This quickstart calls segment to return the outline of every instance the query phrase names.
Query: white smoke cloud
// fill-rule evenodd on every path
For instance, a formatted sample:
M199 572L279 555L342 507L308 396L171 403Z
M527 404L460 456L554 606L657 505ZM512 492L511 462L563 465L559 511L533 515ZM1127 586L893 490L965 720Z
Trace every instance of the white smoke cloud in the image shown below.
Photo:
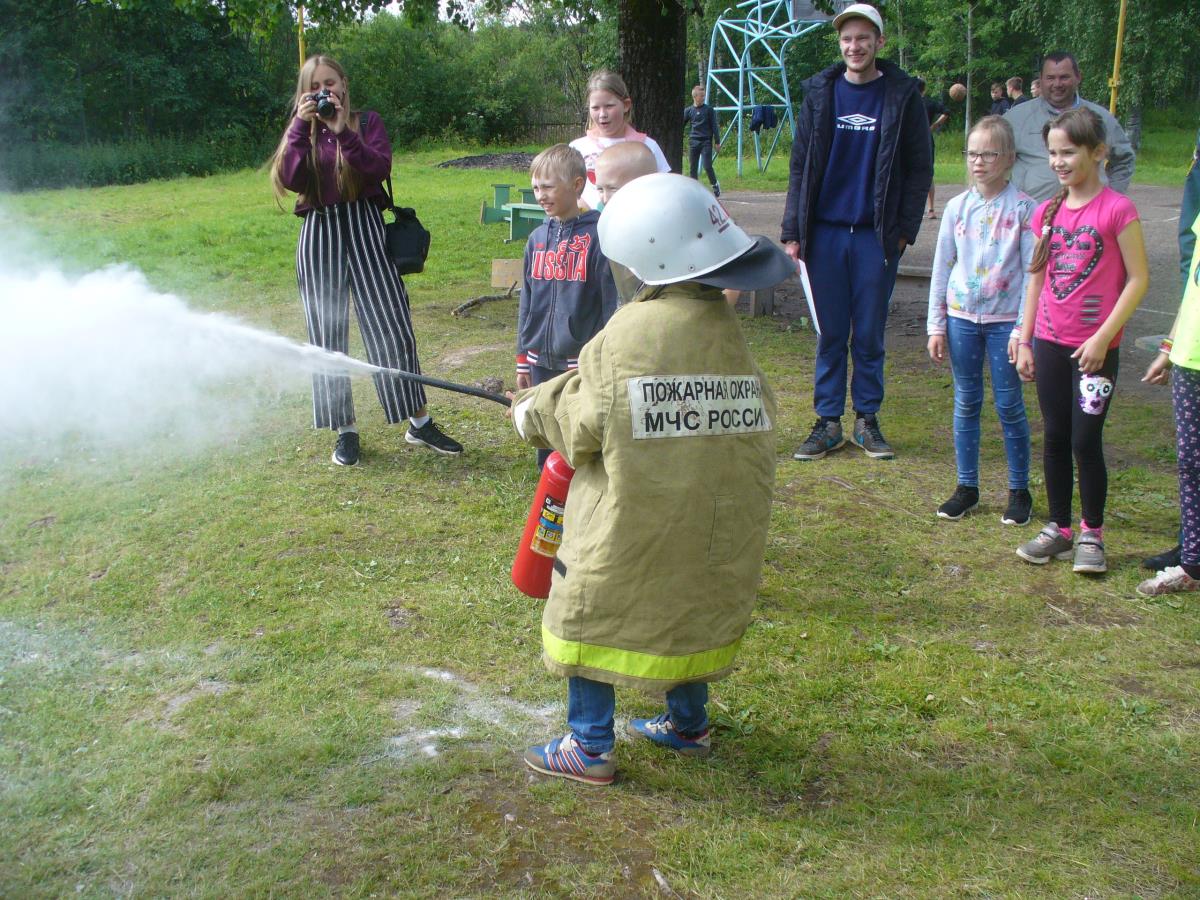
M80 440L96 445L129 444L157 435L186 435L191 441L251 419L255 409L283 391L308 391L307 373L337 365L335 356L220 315L195 312L176 296L153 290L141 273L126 267L111 267L74 278L47 267L29 274L0 271L0 442ZM373 367L342 357L343 367L368 373Z

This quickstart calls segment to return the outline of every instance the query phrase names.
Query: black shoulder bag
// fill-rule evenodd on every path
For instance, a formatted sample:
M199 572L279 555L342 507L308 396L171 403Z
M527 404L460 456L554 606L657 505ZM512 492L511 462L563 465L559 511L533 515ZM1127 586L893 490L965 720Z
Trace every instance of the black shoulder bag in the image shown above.
M385 223L385 241L388 254L393 260L400 275L416 274L422 272L428 255L431 241L431 233L422 226L413 208L405 207L397 207L394 202L390 174L386 180L387 208L393 213L394 221Z

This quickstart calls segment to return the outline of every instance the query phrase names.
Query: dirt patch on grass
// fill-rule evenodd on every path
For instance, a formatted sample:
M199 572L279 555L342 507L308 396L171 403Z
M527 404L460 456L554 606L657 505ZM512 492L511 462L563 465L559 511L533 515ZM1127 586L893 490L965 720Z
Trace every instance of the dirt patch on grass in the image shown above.
M580 809L547 802L523 791L514 791L511 783L489 780L476 786L463 812L464 822L496 851L480 862L484 869L478 886L500 893L512 888L563 896L578 895L585 885L571 882L564 869L594 869L600 863L611 875L607 882L587 884L588 895L610 897L655 896L689 897L693 895L673 885L656 867L651 837L658 828L672 824L631 803L617 788L605 793L590 790L583 805L587 812L581 816ZM580 820L604 829L602 850L587 829L579 824ZM526 778L531 782L539 778L531 772Z
M457 368L462 366L471 359L480 354L507 350L511 350L511 344L490 344L486 345L471 346L457 349L440 356L439 364L446 368Z
M1115 609L1097 604L1087 604L1077 599L1055 594L1044 598L1047 614L1045 618L1046 624L1059 627L1075 625L1083 625L1103 629L1133 625L1141 621L1140 616L1125 610Z
M164 710L165 719L170 720L190 703L204 696L220 696L224 694L230 689L230 685L226 682L213 679L201 679L195 686L188 690L167 698Z
M528 170L533 160L533 154L518 152L494 153L468 156L445 161L437 164L436 168L487 169L507 169Z

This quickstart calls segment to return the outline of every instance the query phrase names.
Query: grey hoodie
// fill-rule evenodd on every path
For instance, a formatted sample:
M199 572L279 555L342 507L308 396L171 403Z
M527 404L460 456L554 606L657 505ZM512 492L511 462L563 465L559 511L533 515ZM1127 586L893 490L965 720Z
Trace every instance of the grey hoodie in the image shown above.
M525 249L523 269L524 279L519 302L516 345L518 372L526 371L529 364L560 371L576 367L580 348L600 331L617 308L618 294L608 261L601 251L597 231L598 211L590 210L568 221L550 219L531 234Z

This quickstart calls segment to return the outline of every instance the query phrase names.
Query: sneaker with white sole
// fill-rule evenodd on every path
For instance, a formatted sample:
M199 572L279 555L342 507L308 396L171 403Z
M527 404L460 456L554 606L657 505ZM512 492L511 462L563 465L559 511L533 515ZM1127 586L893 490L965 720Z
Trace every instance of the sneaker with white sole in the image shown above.
M528 767L541 774L569 779L587 784L604 786L613 783L615 776L615 765L611 758L611 753L590 754L583 750L572 734L568 734L562 738L551 741L545 745L532 747L525 751L523 759Z
M1025 561L1039 565L1045 564L1052 559L1058 559L1063 560L1073 558L1073 542L1071 538L1063 536L1057 524L1052 522L1046 525L1041 532L1031 540L1022 545L1016 550L1016 554Z
M977 506L979 501L979 491L977 486L959 484L953 494L948 500L941 504L937 510L937 517L955 521L962 519L966 513Z
M895 454L893 449L883 436L876 416L872 413L856 416L852 434L852 441L864 451L869 457L877 459L893 459Z
M1139 595L1150 597L1176 593L1200 591L1200 580L1194 579L1185 572L1181 566L1175 566L1164 569L1151 578L1143 581L1137 586L1136 590Z
M1028 524L1032 516L1032 498L1028 489L1011 489L1008 494L1008 505L1001 519L1002 524L1014 526L1022 526Z
M808 437L794 453L793 458L797 460L808 461L818 460L822 458L828 453L841 448L846 443L841 424L840 419L820 417L816 421Z
M1074 554L1073 571L1077 573L1094 574L1101 574L1107 572L1107 567L1103 541L1094 531L1084 531L1076 543Z
M452 456L461 454L463 450L462 445L442 432L431 417L424 425L418 428L410 423L405 435L406 442L413 445L424 446L440 454Z
M335 464L348 467L357 465L360 458L360 444L358 432L347 432L339 433L331 459Z
M631 719L627 724L627 733L634 737L642 738L687 756L707 756L711 751L711 738L709 729L705 729L702 733L691 737L685 736L676 731L668 713L663 713L656 717L647 719Z

